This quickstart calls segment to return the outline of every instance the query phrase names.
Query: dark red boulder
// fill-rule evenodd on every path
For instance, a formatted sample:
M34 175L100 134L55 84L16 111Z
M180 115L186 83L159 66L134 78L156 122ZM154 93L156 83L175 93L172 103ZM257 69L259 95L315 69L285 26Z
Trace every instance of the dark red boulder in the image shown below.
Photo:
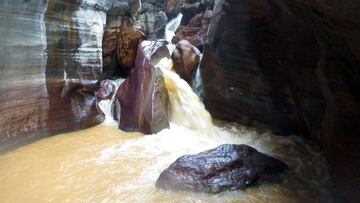
M139 30L131 27L129 27L124 26L119 28L119 32L117 46L117 51L118 63L119 61L121 67L127 71L134 67L134 64L137 52L138 46L141 41L145 39L145 34Z
M190 43L189 42L185 40L181 40L176 44L176 48L173 52L172 56L171 57L173 61L173 68L179 75L182 78L191 86L192 86L192 82L193 76L199 64L200 60L200 51Z
M95 92L95 96L99 99L101 100L110 99L113 95L114 94L116 89L114 84L109 80L103 80L98 83L98 88Z
M116 97L120 103L119 128L126 131L139 131L148 134L156 133L165 128L169 127L168 117L167 112L168 96L161 70L153 65L157 60L169 53L164 42L158 42L144 41L138 46L137 56L135 62L135 66L131 71L128 78L124 81L118 90Z
M194 155L186 155L179 158L161 173L156 183L156 187L167 190L182 190L200 192L208 192L215 193L223 191L236 190L240 189L242 190L252 185L268 182L281 181L280 174L289 168L286 164L279 160L259 152L255 149L246 145L239 145L225 144L213 149Z
M138 45L141 41L145 39L144 33L138 29L132 27L132 23L129 19L124 19L124 21L119 25L108 26L105 31L103 39L103 61L104 65L103 70L103 76L106 78L117 78L117 76L126 76L130 69L133 68L137 49Z

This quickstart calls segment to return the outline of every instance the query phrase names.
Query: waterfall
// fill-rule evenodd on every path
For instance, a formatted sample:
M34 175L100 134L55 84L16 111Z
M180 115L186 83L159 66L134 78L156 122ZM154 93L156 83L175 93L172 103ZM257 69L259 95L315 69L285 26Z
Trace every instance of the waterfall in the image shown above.
M193 81L192 88L195 93L200 99L202 102L203 92L202 82L201 78L200 67L203 55L202 53L200 56L200 62L196 70L195 74L193 78Z
M155 65L162 70L165 84L169 98L168 109L169 121L172 126L176 125L184 128L202 133L209 137L216 137L217 133L213 124L211 116L206 110L203 104L197 95L193 91L186 81L180 78L179 75L172 71L171 68L173 64L171 58L164 57L159 60L159 62ZM174 35L177 28L180 24L182 17L181 13L166 25L166 39L169 43L168 48L171 55L175 47L175 45L171 43L171 40ZM113 117L112 107L115 100L116 93L111 99L100 101L98 105L105 115L105 119L104 124L115 124ZM194 81L196 89L200 89L201 82L199 69L197 71ZM117 89L124 80L118 80L113 82Z
M179 13L175 18L168 22L165 28L165 37L167 42L171 43L172 39L175 35L175 33L177 29L180 25L183 15L184 14Z
M159 61L160 62L156 65L162 70L166 87L168 92L169 99L168 110L169 117L171 123L193 130L199 131L208 136L213 137L217 135L216 131L212 122L211 116L202 103L197 95L193 91L187 82L179 77L176 73L170 70L172 63L171 59L164 58Z
M102 99L99 103L98 101L98 106L105 115L105 119L103 123L104 124L111 125L115 125L117 124L113 117L113 111L112 111L116 96L116 93L121 84L126 80L121 78L120 79L114 80L112 82L115 86L115 92L111 99L103 100Z

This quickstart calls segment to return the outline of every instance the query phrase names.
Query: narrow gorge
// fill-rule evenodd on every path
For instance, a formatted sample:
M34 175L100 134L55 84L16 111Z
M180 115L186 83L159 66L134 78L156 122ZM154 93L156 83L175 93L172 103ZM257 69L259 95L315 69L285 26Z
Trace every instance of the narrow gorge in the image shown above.
M360 53L360 2L353 0L240 0L0 0L0 202L249 202L360 202L360 71L359 67Z

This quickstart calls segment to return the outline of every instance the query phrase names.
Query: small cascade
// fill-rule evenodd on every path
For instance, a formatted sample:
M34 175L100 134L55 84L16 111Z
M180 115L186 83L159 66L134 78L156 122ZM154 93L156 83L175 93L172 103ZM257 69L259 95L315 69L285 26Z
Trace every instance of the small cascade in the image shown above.
M122 78L118 79L111 82L115 85L115 92L112 97L111 99L103 100L101 100L98 104L98 106L105 115L105 119L103 123L103 124L110 125L117 125L117 123L114 119L113 117L113 113L112 108L115 101L116 95L116 93L121 84L126 80Z
M170 43L171 43L172 39L175 35L175 33L177 29L180 25L183 15L184 14L179 13L175 18L168 22L165 28L165 33L166 41Z
M206 110L203 104L197 95L193 91L186 81L180 78L179 75L172 71L171 70L173 64L171 59L164 57L159 61L157 65L162 71L164 75L165 85L168 91L169 100L168 111L170 122L175 125L184 127L188 129L197 131L201 133L210 137L215 137L217 133L213 124L211 116ZM180 13L177 17L171 20L166 26L166 40L169 42L168 47L171 55L176 46L171 42L171 41L175 34L175 32L180 25L183 15ZM197 71L197 77L195 83L199 89L201 80L199 71Z
M203 96L203 90L201 76L200 68L202 57L203 56L201 53L200 58L200 62L196 70L195 74L193 78L193 81L192 88L195 93L200 99L201 100Z
M171 123L184 127L189 129L198 131L207 136L212 137L216 136L217 134L213 124L211 116L202 103L197 95L193 91L187 82L179 77L176 73L170 70L172 66L172 61L167 58L163 58L157 65L163 72L164 75L165 85L168 91L169 100L168 111Z

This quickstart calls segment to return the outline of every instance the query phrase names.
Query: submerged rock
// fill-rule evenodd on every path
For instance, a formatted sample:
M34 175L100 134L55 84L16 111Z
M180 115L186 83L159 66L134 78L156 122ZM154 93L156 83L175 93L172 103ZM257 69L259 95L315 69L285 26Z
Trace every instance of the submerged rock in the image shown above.
M155 66L157 59L161 58L164 53L169 53L164 42L157 42L143 41L139 46L135 63L135 67L131 71L129 76L119 88L116 96L120 104L121 109L116 117L120 119L119 128L126 131L139 131L148 134L156 133L165 128L169 127L167 111L168 96L161 70Z
M213 149L194 155L185 155L179 158L161 173L156 183L156 187L167 190L182 190L200 192L209 192L214 193L223 191L244 189L252 185L267 182L271 182L280 180L280 174L289 168L286 164L279 160L259 152L255 149L246 145L241 145L225 144Z
M199 64L200 58L200 51L190 43L189 42L185 40L181 40L176 44L176 48L173 53L171 57L173 61L173 68L179 75L182 78L191 86L192 86L192 82L193 76Z

